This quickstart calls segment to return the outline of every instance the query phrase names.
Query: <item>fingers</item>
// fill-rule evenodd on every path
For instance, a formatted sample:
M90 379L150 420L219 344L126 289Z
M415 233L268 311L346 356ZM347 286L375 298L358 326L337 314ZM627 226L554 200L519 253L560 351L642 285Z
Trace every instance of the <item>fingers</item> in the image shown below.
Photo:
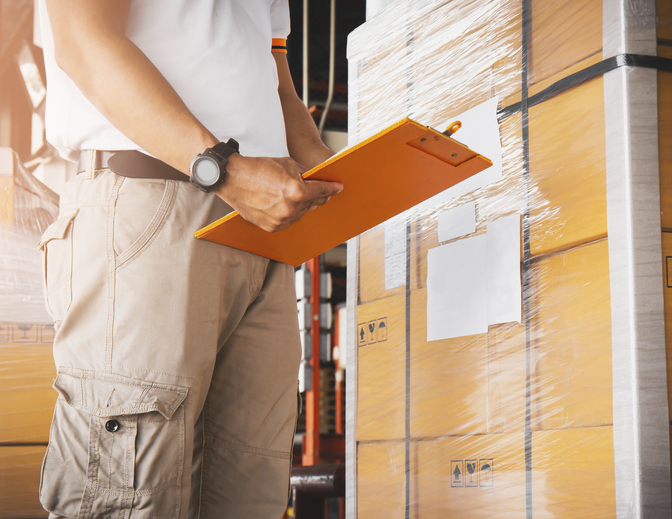
M335 182L316 180L304 180L307 198L318 198L329 197L335 195L343 190L343 185L339 182Z
M313 199L311 202L311 206L320 206L326 204L326 202L328 202L331 197L319 197L321 198Z
M304 168L290 158L273 159L265 158L246 158L245 162L238 161L238 169L229 177L227 174L226 197L222 197L248 221L270 232L282 230L301 218L306 212L324 204L343 189L342 183L317 180L302 179L301 174Z
M321 181L316 180L311 182L310 180L298 185L294 185L295 192L288 197L299 207L306 210L310 209L314 206L323 205L334 195L338 193L343 189L343 185L337 182Z

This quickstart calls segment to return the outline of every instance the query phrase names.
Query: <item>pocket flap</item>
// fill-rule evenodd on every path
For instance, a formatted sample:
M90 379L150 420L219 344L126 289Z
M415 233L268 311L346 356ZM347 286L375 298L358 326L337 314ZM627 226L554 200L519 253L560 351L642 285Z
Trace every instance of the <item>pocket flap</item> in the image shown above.
M132 415L156 411L169 420L187 396L188 388L142 381L137 379L110 374L70 368L61 368L55 381L53 387L65 400L72 407L83 410L100 417Z
M72 221L78 213L79 209L74 209L63 213L59 218L50 225L47 228L43 234L39 242L39 249L42 249L46 243L53 239L63 239Z

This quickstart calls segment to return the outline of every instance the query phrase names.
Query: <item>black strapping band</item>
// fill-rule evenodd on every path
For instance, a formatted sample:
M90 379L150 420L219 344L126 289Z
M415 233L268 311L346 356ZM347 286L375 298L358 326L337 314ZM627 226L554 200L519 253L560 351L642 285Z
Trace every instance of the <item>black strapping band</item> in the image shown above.
M406 377L405 384L405 472L406 476L405 495L405 519L411 519L411 444L410 410L411 398L411 307L411 226L410 219L407 219L406 226L406 276L405 299L405 339L406 344L405 359L405 372ZM407 69L407 106L410 114L413 89L412 60L408 60L411 65ZM407 57L413 52L414 36L412 29L408 28L408 36L406 48Z
M529 53L532 21L531 10L532 0L522 0L521 6L522 22L521 99L520 107L522 123L521 129L523 161L524 202L525 210L523 220L523 251L522 288L525 329L526 374L525 381L524 451L525 471L525 497L526 519L533 519L533 486L532 473L533 467L531 411L532 398L531 379L532 370L531 365L532 352L531 299L531 267L530 190L529 133L529 104L528 89L529 67Z
M651 68L661 71L672 72L672 59L655 56L631 54L619 54L570 75L558 81L536 94L527 99L528 108L545 101L582 83L621 67ZM503 108L498 111L498 116L500 120L508 117L520 111L522 106L519 102Z

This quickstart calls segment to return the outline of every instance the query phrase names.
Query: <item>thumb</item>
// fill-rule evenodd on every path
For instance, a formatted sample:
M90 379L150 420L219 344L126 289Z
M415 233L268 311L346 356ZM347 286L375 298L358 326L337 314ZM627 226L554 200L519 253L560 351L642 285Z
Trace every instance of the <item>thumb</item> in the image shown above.
M344 186L339 182L315 180L306 180L305 185L309 199L310 198L330 197L342 191Z

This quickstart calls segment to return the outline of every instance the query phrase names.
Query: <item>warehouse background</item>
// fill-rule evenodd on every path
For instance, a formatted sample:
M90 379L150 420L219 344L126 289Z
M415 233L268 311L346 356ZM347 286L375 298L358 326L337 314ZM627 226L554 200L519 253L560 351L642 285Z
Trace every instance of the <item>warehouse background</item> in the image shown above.
M347 516L363 518L494 517L670 518L671 511L669 378L672 338L672 3L667 0L417 0L337 1L334 97L324 126L333 142L357 142L407 115L441 130L456 118L465 124L457 140L468 132L475 110L493 108L475 124L494 123L501 152L500 176L411 211L356 238L343 247L322 257L321 270L331 274L331 289L321 293L327 346L321 358L320 432L333 435L324 444L323 461L343 461L341 429L347 425ZM33 245L56 213L59 187L73 172L43 141L44 78L39 47L33 44L32 0L0 0L0 418L0 448L0 519L44 517L34 495L53 404L51 348L54 333L42 304L39 262ZM307 88L310 109L319 125L329 93L329 1L309 2L309 77L304 81L302 0L292 0L293 32L288 42L290 66L299 95ZM485 316L470 333L457 332L505 281L506 317ZM335 337L342 350L347 339L347 422L337 412ZM456 234L452 230L457 213L469 216L470 229ZM513 261L489 261L487 251L502 246ZM333 500L329 518L344 514L343 506ZM306 287L306 271L299 270L296 284ZM308 317L306 296L296 303ZM333 326L337 314L348 329ZM298 437L296 459L305 454ZM423 171L411 172L420 182Z

